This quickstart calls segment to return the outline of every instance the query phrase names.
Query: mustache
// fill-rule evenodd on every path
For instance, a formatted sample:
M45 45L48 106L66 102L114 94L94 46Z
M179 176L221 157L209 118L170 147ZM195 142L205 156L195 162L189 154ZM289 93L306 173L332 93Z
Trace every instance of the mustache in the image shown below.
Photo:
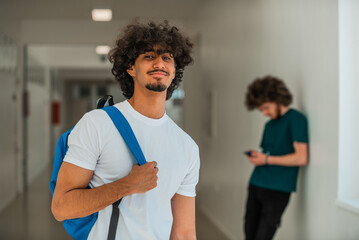
M149 74L157 72L162 72L168 75L170 74L166 71L164 70L153 70L146 73L148 73Z

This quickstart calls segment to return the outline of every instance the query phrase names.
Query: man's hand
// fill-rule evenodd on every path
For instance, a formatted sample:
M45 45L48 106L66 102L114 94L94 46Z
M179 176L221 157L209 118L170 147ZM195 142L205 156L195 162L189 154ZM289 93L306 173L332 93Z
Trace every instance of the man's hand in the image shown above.
M249 161L254 165L257 166L265 165L266 163L266 155L262 153L250 150L249 151L251 152L251 156L248 156Z
M254 165L257 166L265 165L266 164L270 165L287 166L304 166L307 164L308 160L308 144L306 143L299 142L295 142L294 141L293 146L296 152L285 155L279 156L268 156L267 163L266 160L266 155L255 151L249 150L251 152L251 156L248 156L249 161Z
M57 184L52 201L52 211L55 217L58 221L62 221L68 219L84 217L101 210L116 201L130 194L147 192L157 186L157 176L158 170L156 162L147 163L141 166L135 165L128 176L111 183L102 185L102 186L90 189L86 189L93 175L93 171L88 170L66 162L64 162L60 168L57 180Z
M157 174L159 170L157 167L157 163L155 161L153 162L149 162L141 166L135 164L130 173L126 178L127 183L131 186L130 188L132 189L131 194L136 193L143 193L148 191L156 187L158 178Z

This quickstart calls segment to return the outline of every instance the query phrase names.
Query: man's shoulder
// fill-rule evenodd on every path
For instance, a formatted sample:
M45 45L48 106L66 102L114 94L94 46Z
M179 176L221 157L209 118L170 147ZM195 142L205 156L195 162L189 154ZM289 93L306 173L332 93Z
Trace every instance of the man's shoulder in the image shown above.
M307 119L305 115L303 113L296 109L292 108L291 107L290 112L291 119L300 120L304 120L306 121Z
M84 118L86 118L90 119L93 123L93 124L97 125L101 125L108 120L108 117L105 111L101 109L95 109L88 112L84 115Z
M105 122L109 121L110 119L106 112L102 109L93 109L85 114L84 117L87 118L91 119L92 122L96 125L101 125ZM120 111L124 109L125 108L124 104L125 106L124 102L120 102L115 104L114 107L117 107Z
M187 145L193 148L199 149L197 144L190 135L186 132L180 127L169 117L168 118L168 123L173 132L174 130L176 134L175 134L178 139Z

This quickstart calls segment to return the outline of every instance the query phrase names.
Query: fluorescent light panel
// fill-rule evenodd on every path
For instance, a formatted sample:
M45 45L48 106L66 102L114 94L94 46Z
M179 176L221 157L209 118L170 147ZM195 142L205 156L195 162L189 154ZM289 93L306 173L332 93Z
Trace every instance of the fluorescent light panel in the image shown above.
M107 55L110 50L110 46L104 45L100 45L96 47L96 53L99 55Z
M112 19L112 10L110 9L93 9L92 12L92 17L93 21L111 21Z

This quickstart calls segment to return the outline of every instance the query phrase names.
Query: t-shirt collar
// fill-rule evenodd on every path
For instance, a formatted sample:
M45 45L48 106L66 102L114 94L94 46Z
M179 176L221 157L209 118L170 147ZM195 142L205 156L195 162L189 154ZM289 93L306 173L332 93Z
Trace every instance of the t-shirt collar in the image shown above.
M143 115L134 109L127 99L125 102L124 100L124 106L125 108L131 116L149 125L156 126L163 124L167 119L168 117L165 111L164 115L161 118L157 119L150 118L146 116Z

